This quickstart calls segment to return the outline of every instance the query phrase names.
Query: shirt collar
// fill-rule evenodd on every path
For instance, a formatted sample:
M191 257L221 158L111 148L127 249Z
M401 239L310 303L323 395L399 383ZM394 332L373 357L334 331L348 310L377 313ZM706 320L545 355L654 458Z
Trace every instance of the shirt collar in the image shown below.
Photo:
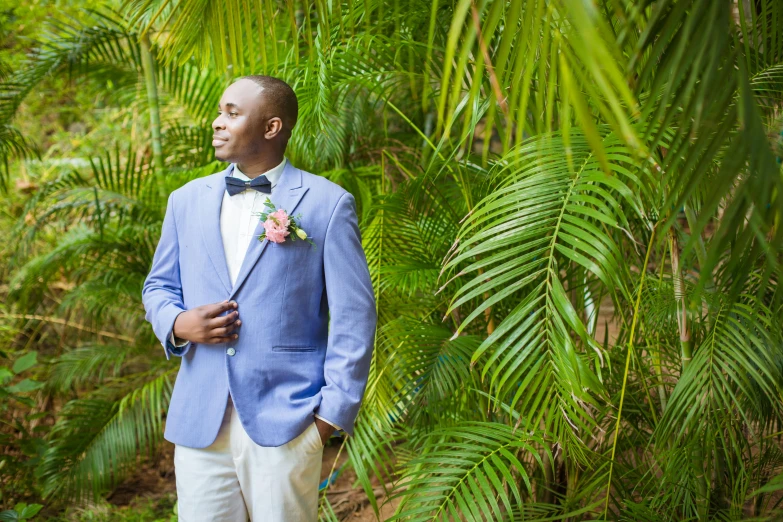
M271 187L274 188L283 172L287 160L285 156L280 164L263 173L271 183ZM241 172L237 164L233 164L232 176L245 181L252 180Z

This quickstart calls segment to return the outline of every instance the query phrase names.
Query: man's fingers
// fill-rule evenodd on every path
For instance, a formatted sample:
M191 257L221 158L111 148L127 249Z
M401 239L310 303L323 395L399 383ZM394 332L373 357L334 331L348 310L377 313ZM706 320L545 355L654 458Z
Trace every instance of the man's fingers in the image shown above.
M229 315L210 320L209 329L208 334L212 336L217 335L223 336L231 333L241 325L241 320L234 320L234 316L230 314Z
M238 316L239 314L237 310L233 310L235 311L230 312L224 316L219 316L208 320L209 327L214 329L219 327L226 326L233 323L238 320Z
M238 304L234 301L225 301L206 306L206 313L207 343L211 344L215 344L227 342L235 339L239 336L234 332L241 324L241 320L238 319ZM228 312L224 315L220 315L226 312Z
M208 310L207 315L209 317L216 317L222 313L230 310L234 310L238 308L238 304L234 301L224 301L219 303L214 304L211 309Z
M225 343L237 339L237 334L233 333L229 333L226 335L221 335L216 331L212 331L209 336L204 342L207 344L212 344Z
M228 326L215 328L209 333L213 336L226 337L230 337L234 334L234 330L238 327L235 325L230 325Z
M218 327L225 326L232 323L238 319L238 311L235 310L227 312L225 315L220 315L215 317L209 318L207 322L209 328L213 329Z
M210 338L209 342L213 344L228 342L235 339L235 334L232 334L232 335L224 337L217 336L213 337Z

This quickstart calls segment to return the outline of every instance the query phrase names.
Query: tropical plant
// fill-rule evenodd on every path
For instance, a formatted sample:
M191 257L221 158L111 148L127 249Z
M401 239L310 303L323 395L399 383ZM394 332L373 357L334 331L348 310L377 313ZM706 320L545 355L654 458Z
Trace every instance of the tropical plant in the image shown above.
M149 132L85 172L71 172L42 186L24 211L38 216L35 226L20 221L19 267L12 285L18 305L33 312L46 283L63 271L75 284L60 309L92 318L124 342L108 347L95 342L71 348L54 362L47 394L76 389L79 395L60 411L46 459L39 468L46 494L80 498L114 484L157 441L173 374L141 319L138 293L156 242L166 194L184 182L216 170L207 148L208 117L225 82L244 73L268 73L289 80L299 95L301 117L287 155L299 166L321 173L352 191L360 203L363 240L376 292L379 322L368 387L354 436L344 441L351 465L377 514L389 502L396 520L651 520L779 518L783 471L780 395L783 375L783 295L780 289L783 201L780 149L783 100L783 4L774 0L647 0L367 1L363 2L134 0L116 14L98 14L92 28L59 26L14 84L22 85L0 111L9 125L20 101L46 72L71 64L86 78L112 80L120 100L148 116ZM27 247L37 232L60 224L68 227L52 250L31 256ZM324 494L323 519L338 518Z
M36 516L43 507L41 504L32 504L28 505L25 503L18 503L13 510L6 510L0 513L0 521L7 522L25 521L30 520Z

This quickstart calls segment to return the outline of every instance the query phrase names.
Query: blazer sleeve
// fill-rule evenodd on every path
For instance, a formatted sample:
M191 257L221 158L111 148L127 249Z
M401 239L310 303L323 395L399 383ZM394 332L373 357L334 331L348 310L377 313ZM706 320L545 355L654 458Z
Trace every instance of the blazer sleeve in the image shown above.
M324 420L335 426L340 426L349 435L353 435L354 424L367 383L374 342L377 317L374 292L365 255L362 247L354 197L346 191L339 199L328 224L324 241L324 276L330 319L324 366L324 376L326 385L321 388L321 401L315 413Z
M169 195L159 241L153 257L151 269L144 282L142 293L142 301L146 312L145 319L151 323L154 333L163 346L166 358L170 360L170 354L182 356L188 352L191 343L178 347L170 342L173 335L173 327L176 317L185 310L182 295L182 289L179 268L179 247L177 237L174 207L174 193Z

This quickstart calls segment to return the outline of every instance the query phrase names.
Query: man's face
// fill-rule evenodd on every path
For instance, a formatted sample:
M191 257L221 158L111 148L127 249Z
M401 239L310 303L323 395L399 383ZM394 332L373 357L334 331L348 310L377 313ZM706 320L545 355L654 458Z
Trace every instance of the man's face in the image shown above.
M277 134L274 130L274 121L269 121L263 88L251 80L241 79L229 86L224 92L219 103L217 118L212 122L213 132L213 139L212 144L215 149L216 159L234 163L239 163L258 158L268 146L267 140ZM279 117L273 119L279 121Z

